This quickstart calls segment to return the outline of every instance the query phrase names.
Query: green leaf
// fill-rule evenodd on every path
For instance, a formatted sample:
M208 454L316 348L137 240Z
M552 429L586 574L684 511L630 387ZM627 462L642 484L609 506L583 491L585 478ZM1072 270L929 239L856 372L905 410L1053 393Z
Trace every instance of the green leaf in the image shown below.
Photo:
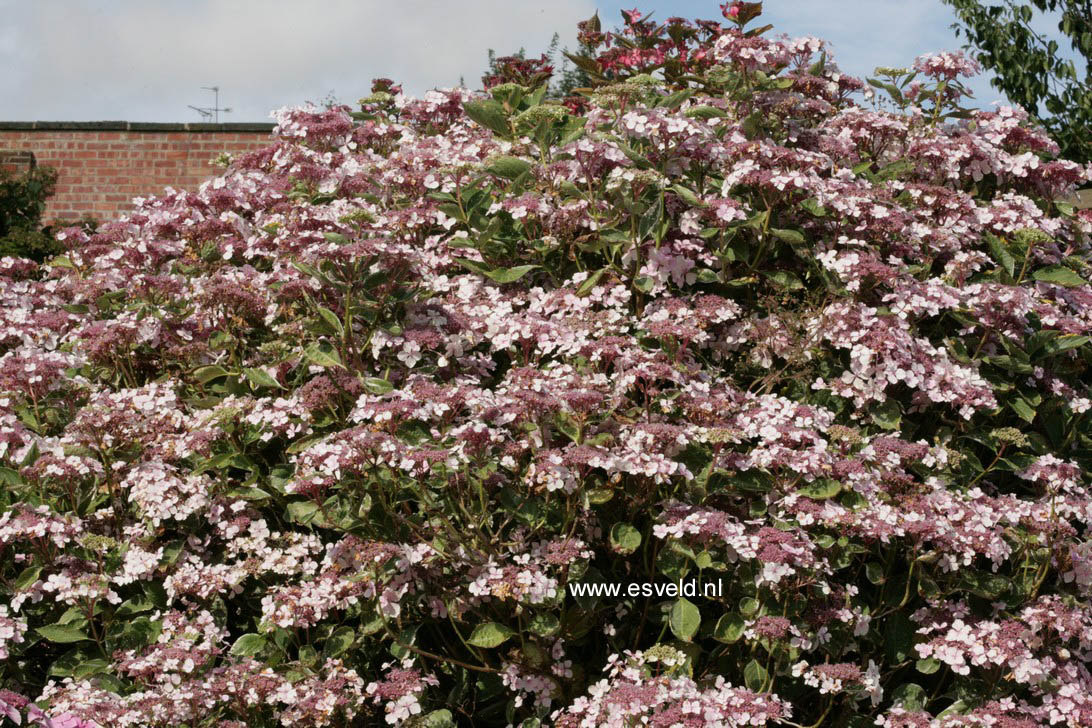
M1073 334L1062 334L1044 344L1044 349L1046 353L1053 355L1064 351L1083 346L1090 341L1092 341L1092 337Z
M661 239L660 232L660 223L663 217L663 204L661 199L657 198L655 202L644 212L638 222L637 231L637 242L641 242L652 236L658 243Z
M318 312L320 316L333 331L340 335L343 333L343 326L339 317L333 312L325 307L319 306L318 308Z
M740 124L740 129L745 136L749 139L754 139L758 137L763 130L763 122L765 118L764 114L756 111L744 118Z
M676 600L670 611L669 624L672 633L679 639L689 643L700 626L701 616L698 607L685 598L681 597Z
M768 673L764 666L753 658L744 668L744 683L747 688L753 691L757 692L762 690L768 677Z
M327 241L340 245L345 245L350 242L344 234L336 232L324 232L323 235Z
M562 128L560 137L557 142L557 146L565 146L582 136L586 133L587 119L580 116L574 116L568 118Z
M455 724L451 711L446 709L440 709L429 712L421 720L421 724L423 728L454 728Z
M986 599L997 600L1006 592L1013 588L1013 583L1003 575L987 573L978 574L973 572L965 571L959 586L976 595Z
M42 570L42 566L38 565L33 565L25 568L16 579L14 585L16 591L21 591L27 588L37 580Z
M903 683L893 690L891 697L895 704L900 704L905 710L913 712L923 710L926 703L926 693L922 687L913 683Z
M551 613L545 613L534 616L529 623L529 629L535 634L544 637L549 636L557 632L560 627L560 621L558 617Z
M889 663L901 662L911 655L914 641L915 626L904 613L896 612L887 619L884 628L884 639L886 656Z
M581 199L585 199L584 193L575 184L568 180L562 180L559 185L559 190L567 197L572 197Z
M1015 266L1016 260L1006 248L1000 238L991 234L987 234L986 239L992 254L994 258L1010 277L1014 277Z
M660 99L657 104L658 107L672 109L676 109L680 106L688 99L693 96L696 90L691 88L686 88L668 95Z
M385 394L393 390L393 384L385 379L373 377L368 377L361 380L362 384L367 391L372 394L377 395Z
M773 480L767 473L754 469L738 473L731 481L733 486L741 490L752 492L758 492L762 493L770 491L773 486Z
M297 261L294 261L290 264L299 271L306 275L323 281L327 281L327 277L312 265Z
M216 379L227 376L230 374L227 370L220 366L216 365L211 365L198 368L193 372L195 380L204 385Z
M337 351L332 345L327 342L315 342L307 348L304 352L305 357L314 364L327 368L344 366Z
M769 272L762 274L777 287L789 290L799 290L804 288L804 284L798 276L788 271L780 270Z
M800 203L800 206L815 217L822 217L827 215L828 211L818 203L818 201L813 198L808 198Z
M746 623L740 615L732 613L728 613L723 615L718 621L714 629L713 635L714 639L723 643L731 644L737 641L741 638L746 627Z
M516 633L506 626L495 622L489 622L476 626L467 642L474 646L485 648L494 648L502 644Z
M670 188L674 193L692 207L706 207L706 204L699 199L695 192L679 184L675 184Z
M1020 374L1030 374L1034 371L1034 367L1029 363L1016 360L1009 356L1004 355L998 356L989 356L983 357L984 361L997 366L1011 373Z
M902 411L897 401L893 399L889 399L883 402L873 405L870 410L871 419L874 423L882 428L889 430L897 430L900 426Z
M887 578L884 569L882 565L876 562L868 562L865 566L866 579L873 584L879 585L885 582Z
M301 452L325 437L326 435L322 434L305 437L297 440L291 443L285 450L286 453L291 454L295 454Z
M587 56L575 55L563 50L563 54L579 68L587 72L594 78L601 77L601 69L597 61ZM596 13L594 20L598 23L598 17ZM595 27L594 29L597 33L600 27Z
M575 295L578 297L582 297L591 292L608 269L604 268L596 271L583 281L577 289Z
M941 720L946 717L953 715L960 715L966 713L969 707L964 700L957 700L936 716L937 720Z
M291 521L303 524L311 523L319 515L321 509L319 505L311 501L295 501L287 504L287 517Z
M275 378L262 369L248 367L243 369L243 373L251 384L258 387L268 387L281 389L285 389Z
M653 288L655 282L650 276L638 276L634 281L633 286L639 291L645 293L649 293Z
M790 229L771 229L770 232L777 238L792 245L799 245L805 243L805 238L802 232Z
M609 501L613 498L614 494L613 490L606 488L597 488L587 491L586 495L589 503L593 505L600 505Z
M821 500L828 499L837 495L842 491L842 484L832 479L822 478L809 483L798 489L799 493L814 500Z
M751 228L757 231L761 230L765 227L770 214L770 210L763 210L756 213L742 223L743 226Z
M372 619L361 624L361 634L365 636L369 636L378 632L384 628L384 618L377 616Z
M47 673L48 676L67 677L72 677L74 669L89 659L89 653L86 649L74 648L52 662Z
M856 164L852 169L853 175L861 175L867 173L870 169L873 163L870 159ZM871 79L869 82L872 83Z
M490 269L483 263L462 258L457 258L456 261L465 268L485 276L498 283L510 283L519 279L528 272L539 267L536 265L527 265L510 268L504 268Z
M456 261L465 268L473 272L483 275L487 275L491 269L485 263L464 258L457 258Z
M533 165L526 160L517 157L504 155L492 159L485 169L491 173L509 179L516 179L531 169Z
M57 643L71 643L90 640L91 638L78 628L70 625L54 624L37 628L36 631L43 637L50 642Z
M1088 282L1071 269L1062 265L1053 265L1036 270L1032 276L1034 280L1055 284L1066 287L1079 287L1088 285Z
M883 181L893 179L904 172L913 169L914 165L911 161L904 159L892 163L885 166L876 173L875 178L876 181Z
M724 118L728 116L727 112L716 107L705 105L689 108L684 114L689 117L706 120L713 118Z
M467 101L463 106L465 112L468 117L480 125L503 137L510 137L511 131L506 114L502 105L494 99Z
M580 438L580 426L572 416L562 410L558 414L556 420L556 428L573 442L578 442Z
M638 549L642 541L642 536L639 530L627 523L617 523L611 528L609 537L612 550L621 554L628 554L632 553Z
M537 265L524 265L511 268L498 268L486 274L489 278L498 283L511 283L517 281L530 271L540 267Z
M151 599L144 596L127 600L119 605L115 613L115 617L127 617L144 612L153 610L155 606Z
M923 674L932 674L938 671L941 666L941 662L935 658L917 659L915 666L917 671Z
M326 657L331 658L336 657L346 651L352 645L356 638L355 632L351 627L345 626L341 626L334 630L334 632L326 639L324 647L324 653Z
M81 679L101 673L109 673L110 662L101 658L86 660L82 662L72 670L72 678Z
M262 635L254 633L243 634L230 648L230 654L244 657L253 656L259 653L266 645L266 638Z
M446 215L455 219L461 222L466 222L466 218L461 208L456 203L443 203L437 206L437 208Z
M1036 414L1036 409L1022 397L1017 396L1010 400L1008 404L1013 411L1020 417L1029 423L1034 421Z
M359 505L357 509L357 516L362 519L366 519L372 507L373 503L371 495L365 494L361 499L360 497Z
M232 497L236 497L244 500L255 501L267 500L272 497L269 493L259 488L253 487L240 487L232 489L226 493Z
M624 155L640 169L650 169L654 167L651 161L646 157L634 149L624 140L614 136L609 137Z

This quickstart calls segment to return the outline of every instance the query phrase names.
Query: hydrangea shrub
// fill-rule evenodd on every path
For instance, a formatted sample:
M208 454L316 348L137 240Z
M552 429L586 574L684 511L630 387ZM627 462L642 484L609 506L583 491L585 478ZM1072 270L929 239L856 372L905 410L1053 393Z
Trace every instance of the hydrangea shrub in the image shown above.
M360 109L281 109L273 145L241 158L195 192L168 192L92 234L74 228L64 235L65 253L43 265L6 257L0 263L1 714L48 728L517 725L596 726L1092 726L1092 567L1088 364L1092 361L1091 214L1062 202L1090 170L1053 157L1058 148L1017 109L964 110L961 77L977 68L960 54L928 55L866 83L840 73L818 38L780 39L761 26L758 4L725 4L723 22L653 21L632 10L616 33L584 22L579 65L594 84L564 103L546 101L541 68L491 80L488 91L440 90L415 100L382 79ZM641 589L699 582L718 586L693 595ZM621 584L619 595L574 591L574 587ZM874 89L888 98L881 110L865 101Z

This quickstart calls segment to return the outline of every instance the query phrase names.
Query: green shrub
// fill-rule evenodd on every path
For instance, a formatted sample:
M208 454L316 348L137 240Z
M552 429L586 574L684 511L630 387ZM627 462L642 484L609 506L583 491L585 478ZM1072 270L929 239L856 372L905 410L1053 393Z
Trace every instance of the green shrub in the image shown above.
M56 170L49 167L35 167L22 174L14 175L9 172L0 172L0 256L22 257L32 259L40 262L60 252L61 248L46 228L42 229L41 222L47 200L54 192L57 176Z

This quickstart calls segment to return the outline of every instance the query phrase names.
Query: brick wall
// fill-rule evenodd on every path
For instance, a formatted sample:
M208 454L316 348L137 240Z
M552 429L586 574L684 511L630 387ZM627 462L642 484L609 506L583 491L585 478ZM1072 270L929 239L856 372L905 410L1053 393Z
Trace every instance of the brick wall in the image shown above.
M19 152L0 149L0 173L6 174L17 175L25 173L35 166L35 158L32 152L23 151Z
M44 220L73 219L89 214L101 221L108 221L132 209L131 199L160 193L168 186L178 189L194 189L205 179L219 172L210 162L223 153L236 155L264 147L270 143L271 124L171 124L116 122L0 122L0 164L17 170L35 163L56 168L59 175L55 194L48 202Z

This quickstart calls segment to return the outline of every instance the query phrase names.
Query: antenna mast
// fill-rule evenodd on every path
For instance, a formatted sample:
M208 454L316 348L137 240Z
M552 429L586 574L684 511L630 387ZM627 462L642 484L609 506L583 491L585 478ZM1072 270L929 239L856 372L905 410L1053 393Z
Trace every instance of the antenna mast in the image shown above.
M188 107L198 112L201 116L203 121L208 122L219 123L219 112L232 113L232 108L219 108L219 86L213 86L211 87L200 87L205 90L209 90L214 92L214 105L211 107L199 107L188 104Z

